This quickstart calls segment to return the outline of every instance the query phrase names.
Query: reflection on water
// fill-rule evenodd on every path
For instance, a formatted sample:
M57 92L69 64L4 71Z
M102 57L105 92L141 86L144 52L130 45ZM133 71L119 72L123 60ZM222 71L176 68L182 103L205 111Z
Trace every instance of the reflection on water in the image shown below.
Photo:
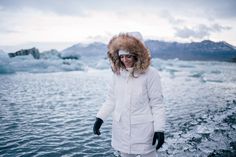
M22 73L0 76L0 156L88 156L117 156L117 153L112 149L110 144L111 132L111 117L104 123L101 130L102 135L98 137L93 135L92 128L97 110L106 97L107 83L110 79L111 74L110 70L92 70L87 72L66 72L39 74ZM235 97L236 93L236 76L232 74L236 71L236 66L230 63L210 62L196 62L166 61L154 60L152 64L159 69L161 74L167 114L166 139L165 143L159 152L159 156L180 156L235 156L236 148L236 101Z

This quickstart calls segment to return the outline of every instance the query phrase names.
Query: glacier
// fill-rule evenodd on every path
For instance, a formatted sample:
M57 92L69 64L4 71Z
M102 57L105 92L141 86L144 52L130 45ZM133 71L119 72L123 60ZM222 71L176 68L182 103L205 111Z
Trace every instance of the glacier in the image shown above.
M83 71L89 69L88 65L94 67L97 65L91 64L90 60L86 59L84 60L64 59L64 60L60 58L55 54L50 54L47 56L41 55L43 56L39 59L34 59L32 55L20 56L15 57L11 58L8 57L7 53L1 52L0 53L0 74L10 74L18 72L42 73L58 72L63 71ZM97 66L98 68L103 66L106 65L106 61L100 58ZM103 64L105 65L101 65L102 64Z

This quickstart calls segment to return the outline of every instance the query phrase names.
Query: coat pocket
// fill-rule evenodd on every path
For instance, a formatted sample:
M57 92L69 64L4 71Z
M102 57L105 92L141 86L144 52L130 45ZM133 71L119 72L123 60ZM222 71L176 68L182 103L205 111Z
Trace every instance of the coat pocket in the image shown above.
M137 124L150 122L154 121L153 118L153 116L151 115L137 115L135 116L131 116L131 124Z
M141 121L137 121L140 123L131 124L131 137L134 148L136 147L137 148L140 150L146 149L148 147L152 147L152 145L151 145L154 134L154 126L153 121L149 120L150 121L142 121L142 124Z
M114 121L119 122L121 117L121 114L117 112L114 112L113 115L113 119Z

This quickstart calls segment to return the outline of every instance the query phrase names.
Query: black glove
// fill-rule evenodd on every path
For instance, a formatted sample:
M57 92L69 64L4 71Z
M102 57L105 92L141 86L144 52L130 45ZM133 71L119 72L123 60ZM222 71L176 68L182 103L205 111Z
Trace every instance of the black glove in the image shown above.
M94 124L93 129L94 134L99 135L101 134L99 130L103 122L103 120L99 118L96 117L96 120Z
M157 143L156 150L157 150L163 145L164 141L164 132L155 132L154 134L153 141L152 145L155 145L156 141L157 139L158 141L158 145Z

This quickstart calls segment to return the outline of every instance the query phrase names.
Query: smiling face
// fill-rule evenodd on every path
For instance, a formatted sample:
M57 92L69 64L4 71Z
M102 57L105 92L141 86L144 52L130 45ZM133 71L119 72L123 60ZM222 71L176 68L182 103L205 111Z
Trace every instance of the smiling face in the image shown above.
M134 56L132 55L121 55L119 56L121 60L121 61L125 66L127 68L132 68L134 64L135 60L134 62Z

